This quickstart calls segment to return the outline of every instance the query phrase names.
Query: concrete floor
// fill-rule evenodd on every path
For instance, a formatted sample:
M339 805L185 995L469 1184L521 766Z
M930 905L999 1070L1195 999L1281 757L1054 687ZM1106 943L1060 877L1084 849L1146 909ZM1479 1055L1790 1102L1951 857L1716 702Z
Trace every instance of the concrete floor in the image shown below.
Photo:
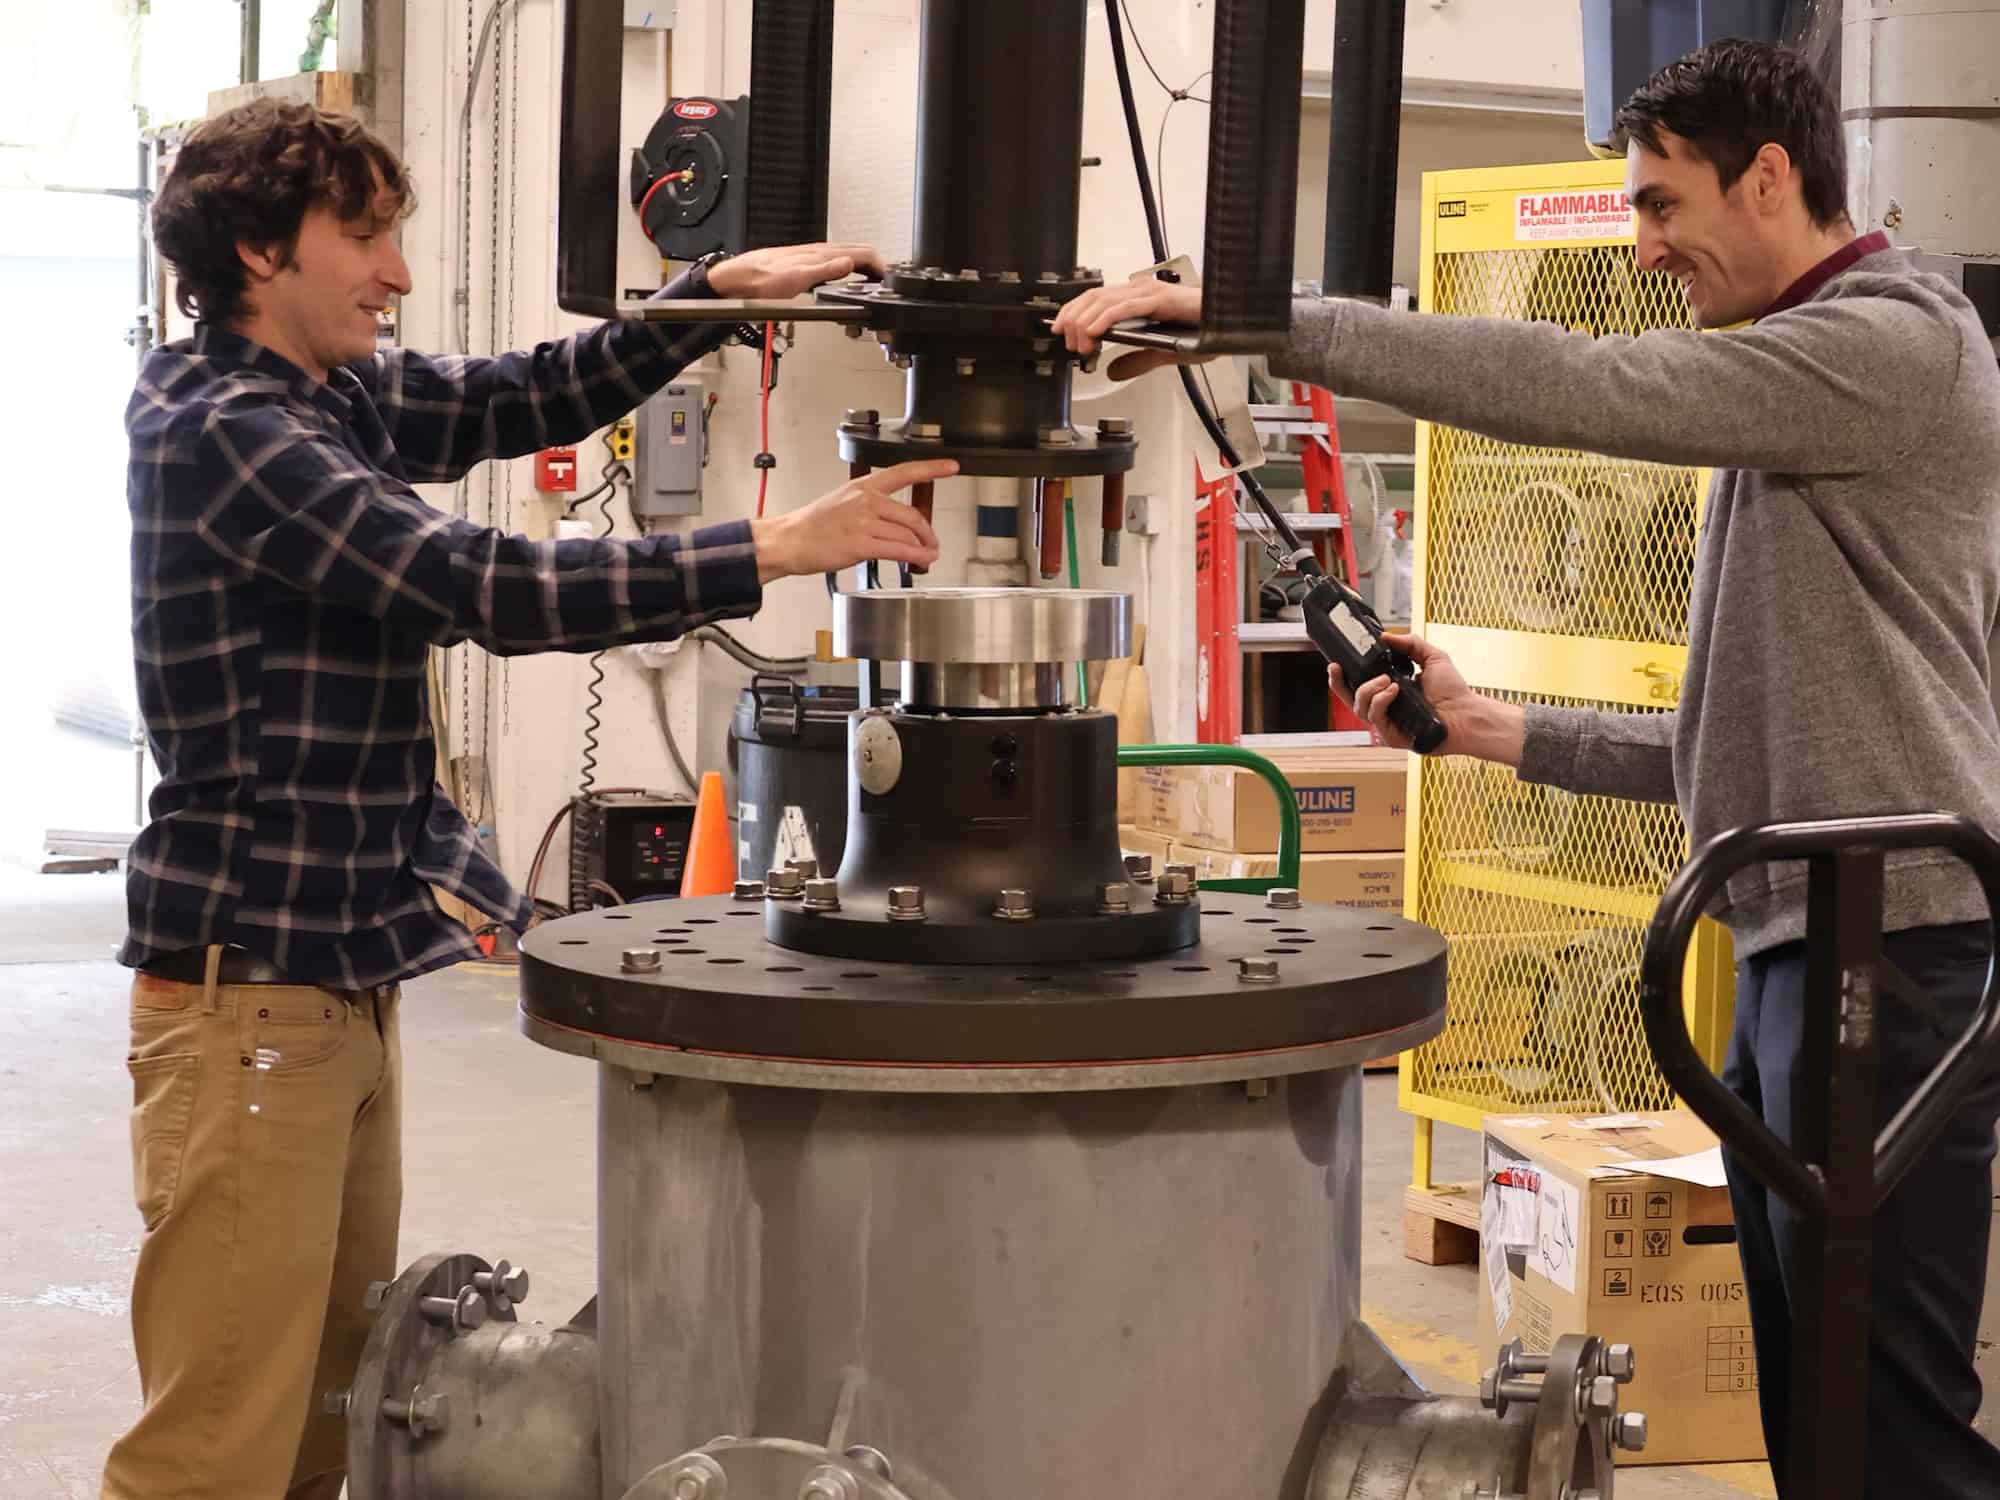
M10 1500L79 1500L95 1494L103 1452L138 1406L126 1315L139 1226L131 1201L123 1061L127 976L108 957L122 934L121 876L30 876L0 865L0 985L7 997L6 1043L0 1049L0 1495ZM404 1015L407 1088L405 1256L451 1248L532 1268L534 1317L564 1317L592 1293L594 1083L585 1064L529 1044L515 1031L512 972L464 967L409 986ZM1473 1267L1423 1268L1401 1255L1400 1201L1409 1161L1409 1121L1396 1110L1393 1077L1379 1074L1366 1081L1363 1313L1430 1386L1470 1391L1491 1351L1473 1348L1475 1285ZM1629 1500L1711 1500L1775 1494L1761 1464L1624 1471L1618 1492ZM1474 1176L1477 1143L1467 1132L1439 1131L1439 1179Z

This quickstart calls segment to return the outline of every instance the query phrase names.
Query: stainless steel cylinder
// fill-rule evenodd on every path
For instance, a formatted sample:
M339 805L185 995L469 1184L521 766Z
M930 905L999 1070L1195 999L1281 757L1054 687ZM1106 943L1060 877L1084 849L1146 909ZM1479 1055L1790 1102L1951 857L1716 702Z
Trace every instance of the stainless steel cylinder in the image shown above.
M1062 1095L895 1095L720 1084L662 1076L641 1090L623 1068L600 1066L598 1317L604 1496L611 1500L650 1470L723 1434L880 1448L911 1496L1009 1500L1022 1496L1236 1495L1301 1500L1344 1337L1357 1316L1360 1094L1353 1067L1277 1080L1257 1099L1239 1083Z
M834 601L834 649L840 656L947 664L1050 663L1113 659L1129 654L1131 639L1131 596L1105 591L1012 588L939 588L914 590L874 590L836 594Z
M1031 711L1065 706L1065 667L1057 663L947 664L904 660L901 664L901 701L906 707L931 709Z

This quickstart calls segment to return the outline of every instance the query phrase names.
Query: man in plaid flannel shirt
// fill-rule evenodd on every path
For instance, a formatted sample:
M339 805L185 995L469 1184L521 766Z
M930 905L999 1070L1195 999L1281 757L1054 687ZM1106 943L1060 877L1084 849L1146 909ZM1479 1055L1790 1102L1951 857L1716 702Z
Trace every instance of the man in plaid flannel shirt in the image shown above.
M610 323L520 354L440 359L376 347L377 313L411 286L394 230L412 200L406 171L388 148L351 119L265 101L217 117L187 139L153 209L153 233L198 331L148 356L129 407L135 653L141 710L161 777L129 873L134 1173L144 1233L132 1314L146 1409L107 1461L106 1497L333 1500L344 1479L344 1424L318 1398L348 1383L366 1334L365 1288L394 1274L401 1191L397 982L477 954L467 929L441 912L433 887L520 931L532 915L437 784L425 671L430 648L470 640L495 653L573 650L669 638L705 621L754 612L769 579L838 569L871 558L926 565L938 555L931 527L895 492L956 471L948 462L888 468L782 516L632 540L532 541L457 520L429 506L410 486L455 481L480 462L579 441L632 409L721 341L724 327ZM685 274L667 294L786 297L881 262L868 246L827 244L753 251Z

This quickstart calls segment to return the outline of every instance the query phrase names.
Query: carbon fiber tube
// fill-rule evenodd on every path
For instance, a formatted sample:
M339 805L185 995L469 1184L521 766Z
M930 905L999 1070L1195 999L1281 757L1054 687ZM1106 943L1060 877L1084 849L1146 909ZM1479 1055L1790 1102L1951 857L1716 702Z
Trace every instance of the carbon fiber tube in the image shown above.
M1205 271L1201 347L1219 351L1264 351L1281 347L1290 327L1297 189L1296 175L1301 101L1304 0L1221 0L1215 19L1204 264Z
M1393 281L1394 235L1406 11L1405 0L1337 0L1332 65L1322 294L1387 301Z
M598 0L565 0L560 84L556 260L557 303L563 310L600 319L616 315L618 203L622 202L619 157L623 33L621 10Z
M834 0L757 0L752 9L751 105L748 158L747 244L753 247L817 242L826 239Z

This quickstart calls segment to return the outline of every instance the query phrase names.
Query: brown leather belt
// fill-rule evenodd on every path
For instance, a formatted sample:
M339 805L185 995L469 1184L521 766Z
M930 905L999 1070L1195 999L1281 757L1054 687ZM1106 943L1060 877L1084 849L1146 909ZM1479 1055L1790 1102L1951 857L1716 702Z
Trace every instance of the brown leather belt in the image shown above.
M291 977L269 960L240 948L225 946L221 951L217 974L217 983L232 985L308 985L351 1002L391 988L386 986L358 990L326 985L316 985ZM140 972L167 980L198 985L203 984L206 976L207 948L191 947L150 960L140 966Z

